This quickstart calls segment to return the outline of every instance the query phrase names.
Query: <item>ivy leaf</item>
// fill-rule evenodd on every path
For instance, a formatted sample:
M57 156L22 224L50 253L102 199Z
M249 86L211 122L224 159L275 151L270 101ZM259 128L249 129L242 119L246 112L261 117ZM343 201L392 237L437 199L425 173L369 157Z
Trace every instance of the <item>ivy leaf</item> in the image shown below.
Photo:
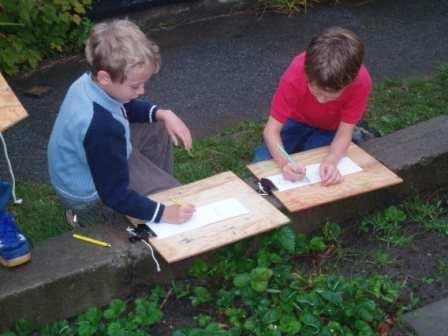
M104 312L104 317L108 320L114 320L118 318L126 309L126 305L123 301L118 299L114 299L110 304L108 308Z
M311 239L309 245L311 251L313 251L320 252L325 250L326 249L326 245L322 237L316 236Z
M360 320L356 320L355 323L355 327L359 332L359 334L364 335L372 335L374 334L373 331L368 324L364 321Z
M323 298L327 301L335 305L339 305L338 306L342 305L343 300L342 298L342 294L341 292L337 292L322 290L316 290L317 293Z
M268 281L258 280L256 281L251 281L251 287L257 292L263 292L267 290L268 285Z
M84 323L79 324L78 332L79 336L92 336L96 333L97 329L97 327L90 324L86 322L82 322Z
M292 253L295 251L295 233L291 228L290 226L283 226L278 232L278 236L277 234L279 244L284 248L287 252Z
M189 274L196 278L203 278L207 276L209 270L209 266L208 265L204 260L200 259L196 259L193 263L193 264L189 271Z
M228 291L221 289L220 289L218 293L219 298L217 301L217 305L221 307L225 307L229 306L234 302L235 298L235 292L233 291Z
M373 317L371 313L366 309L362 308L360 308L358 312L359 317L363 320L369 322L373 321Z
M97 308L90 308L87 312L81 315L78 319L78 321L82 322L84 321L89 323L90 324L94 325L98 325L100 322L102 318L102 312Z
M162 312L159 308L157 301L150 301L142 299L136 300L135 315L133 322L138 325L145 326L150 326L161 320L163 316Z
M245 321L243 326L245 330L254 331L257 325L257 322L255 318L253 317L251 317Z
M209 302L212 298L211 295L208 290L204 287L198 286L193 289L193 293L194 295L190 297L193 306L196 306L205 303Z
M107 332L108 336L121 336L128 335L128 333L122 326L118 321L114 321L109 324L107 328Z
M272 277L273 273L271 269L263 267L257 267L251 271L250 276L251 280L256 281L267 281Z
M279 320L279 316L280 314L278 310L279 309L273 309L269 310L263 315L262 320L264 324L271 324Z
M293 335L297 334L300 330L302 326L301 322L296 318L294 316L288 315L280 318L279 330L289 335Z
M307 326L310 327L316 331L319 331L321 326L320 321L317 317L309 313L304 313L301 318L302 323Z
M234 286L238 288L242 288L246 287L249 283L251 279L248 273L244 273L236 276L233 281Z

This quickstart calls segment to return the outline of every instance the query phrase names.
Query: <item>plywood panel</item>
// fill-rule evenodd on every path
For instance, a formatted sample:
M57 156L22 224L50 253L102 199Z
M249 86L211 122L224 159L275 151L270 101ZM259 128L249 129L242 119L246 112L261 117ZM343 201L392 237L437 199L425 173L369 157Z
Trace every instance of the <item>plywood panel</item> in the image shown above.
M201 228L162 239L158 238L151 238L150 243L169 263L177 261L220 247L256 234L270 230L289 222L288 218L232 172L225 172L193 183L148 196L167 205L173 204L170 198L174 197L198 206L229 198L236 198L250 211L248 214L214 223Z
M26 117L28 116L26 111L2 75L0 73L0 132L2 132Z
M349 157L363 169L363 171L345 176L343 182L340 184L325 187L318 183L299 188L287 190L282 192L274 191L274 194L279 200L290 212L294 212L298 211L359 194L401 183L402 179L395 174L374 158L358 146L352 143L348 148L347 155ZM303 165L320 163L329 151L329 146L323 147L291 155L292 157ZM248 165L249 170L259 179L265 177L281 173L279 168L272 159L254 164Z

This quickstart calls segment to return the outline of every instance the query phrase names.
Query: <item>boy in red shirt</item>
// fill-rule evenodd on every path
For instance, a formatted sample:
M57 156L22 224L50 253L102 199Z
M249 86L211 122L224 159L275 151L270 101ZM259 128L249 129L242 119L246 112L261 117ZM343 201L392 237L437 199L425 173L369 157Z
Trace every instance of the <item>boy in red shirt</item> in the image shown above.
M361 120L366 108L372 85L371 77L362 63L364 54L363 44L353 32L339 27L331 27L312 39L306 51L296 56L282 77L272 100L270 116L263 133L264 143L256 149L254 160L256 162L273 158L276 163L281 167L284 178L293 181L302 180L306 173L303 166L290 164L277 147L282 144L289 154L327 145L331 145L329 153L321 163L319 172L324 186L339 183L343 180L336 164L344 156L351 141L355 125Z

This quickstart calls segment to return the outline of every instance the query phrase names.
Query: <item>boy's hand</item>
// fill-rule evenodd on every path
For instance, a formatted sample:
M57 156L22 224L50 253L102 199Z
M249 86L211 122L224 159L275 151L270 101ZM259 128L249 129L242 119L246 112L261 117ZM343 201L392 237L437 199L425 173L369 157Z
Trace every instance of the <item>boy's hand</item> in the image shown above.
M165 110L159 109L156 115L158 120L161 120L165 122L165 126L167 131L170 136L172 141L175 146L179 145L178 139L181 140L185 149L190 152L192 148L192 137L190 132L188 128L185 124L173 111L169 110Z
M191 204L185 204L181 205L172 205L165 207L165 208L160 221L172 224L181 224L189 220L193 215L195 211L195 207Z
M287 163L282 168L282 172L283 176L286 180L294 182L297 181L302 180L305 176L306 170L303 166L295 164Z
M335 184L341 183L343 179L342 176L334 163L331 163L323 161L320 166L320 170L319 171L322 185L327 186Z

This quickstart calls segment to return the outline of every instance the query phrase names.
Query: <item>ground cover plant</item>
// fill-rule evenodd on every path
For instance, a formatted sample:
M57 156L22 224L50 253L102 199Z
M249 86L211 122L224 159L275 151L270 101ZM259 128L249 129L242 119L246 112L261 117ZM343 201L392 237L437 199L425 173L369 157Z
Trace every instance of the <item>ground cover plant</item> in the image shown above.
M113 300L106 308L92 308L74 319L36 328L21 320L15 328L1 336L28 335L170 335L178 336L215 335L231 336L238 335L412 335L399 321L403 313L448 294L448 261L445 251L448 246L448 190L440 190L432 194L413 198L343 226L328 222L321 231L312 235L296 234L287 226L255 238L245 240L216 252L213 258L196 260L190 270L190 278L180 281L173 281L171 285L151 287L143 290L144 295L128 300ZM404 238L412 236L412 240L394 239L386 241L383 234L397 229Z

